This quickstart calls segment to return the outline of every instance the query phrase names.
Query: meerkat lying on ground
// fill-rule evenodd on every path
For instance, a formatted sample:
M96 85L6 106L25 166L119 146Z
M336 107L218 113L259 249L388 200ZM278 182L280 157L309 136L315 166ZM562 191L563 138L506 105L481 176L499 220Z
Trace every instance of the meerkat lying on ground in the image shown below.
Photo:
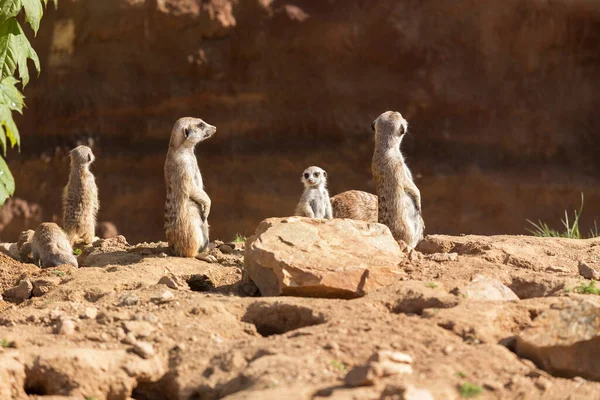
M376 195L362 191L354 190L350 190L338 194L331 198L333 218L345 218L359 220L369 222L378 222L378 200Z
M305 169L302 175L301 181L304 186L304 190L299 202L296 206L295 215L313 218L319 218L332 219L332 208L327 188L327 172L316 166L312 166Z
M34 264L46 268L58 266L58 265L69 264L77 268L78 264L76 257L73 254L73 250L66 234L56 223L41 223L35 231L31 244L33 259Z
M424 223L421 213L421 198L420 191L414 183L412 175L404 160L400 147L403 138L407 131L407 122L399 112L388 111L383 113L373 122L372 127L375 134L375 145L372 163L372 172L376 183L378 199L378 220L389 227L393 236L398 240L403 240L410 248L414 248L423 237Z
M86 146L79 146L70 151L71 164L69 180L63 192L63 227L72 245L78 242L89 244L93 241L95 233L96 218L99 208L98 190L96 184L94 176L89 169L95 158L90 148Z
M164 168L164 175L166 187L165 220L165 229L170 251L174 256L189 257L197 257L210 261L213 261L197 253L207 250L209 243L209 228L208 219L211 207L211 201L204 189L202 178L194 151L196 144L209 138L216 132L216 127L208 124L199 118L186 117L176 121L171 133L169 147Z

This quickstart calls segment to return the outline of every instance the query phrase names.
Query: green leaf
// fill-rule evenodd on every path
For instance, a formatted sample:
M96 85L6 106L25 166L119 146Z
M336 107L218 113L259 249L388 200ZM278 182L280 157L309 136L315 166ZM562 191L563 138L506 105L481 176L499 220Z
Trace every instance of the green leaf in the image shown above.
M11 173L6 163L2 157L0 157L0 204L4 204L5 201L14 193L15 187L15 183L14 178Z
M5 132L10 142L11 148L18 144L20 148L20 136L16 125L12 117L12 111L16 111L22 114L22 109L24 105L23 96L20 91L16 88L15 84L19 81L13 77L6 77L0 84L0 123L3 128L0 134L0 142L4 154L6 154L6 141Z
M39 58L15 18L11 18L0 23L0 65L2 69L2 79L14 75L17 69L24 88L29 81L29 74L26 60L30 59L34 62L36 69L39 75L40 69Z
M0 0L0 14L5 19L16 17L23 8L25 11L25 21L28 22L36 35L37 33L43 13L42 0Z

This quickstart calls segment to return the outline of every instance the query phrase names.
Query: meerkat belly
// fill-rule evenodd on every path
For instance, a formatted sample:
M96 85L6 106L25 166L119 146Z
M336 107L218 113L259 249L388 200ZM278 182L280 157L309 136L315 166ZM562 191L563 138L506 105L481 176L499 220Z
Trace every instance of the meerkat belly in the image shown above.
M314 199L310 200L309 204L314 213L316 219L317 218L325 218L326 211L324 202L322 198L321 197L317 197Z

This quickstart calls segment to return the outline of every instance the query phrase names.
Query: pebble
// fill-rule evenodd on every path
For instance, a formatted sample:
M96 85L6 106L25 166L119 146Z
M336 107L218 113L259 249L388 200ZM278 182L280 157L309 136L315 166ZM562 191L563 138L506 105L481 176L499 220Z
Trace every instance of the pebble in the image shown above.
M145 321L139 321L135 320L133 321L126 321L122 323L122 326L127 333L132 333L136 338L140 338L140 337L144 338L150 336L155 329L151 324Z
M235 249L228 244L222 244L218 246L218 249L224 254L231 254L234 250Z
M360 386L367 386L374 385L379 378L396 375L404 375L414 373L411 365L413 361L411 356L405 353L388 350L380 350L367 359L367 364L357 366L350 370L344 379L346 385L353 387Z
M130 306L137 305L139 302L139 298L136 294L130 293L123 295L120 299L119 305L122 306Z
M84 319L96 319L98 312L98 310L94 307L86 307L81 317Z
M587 279L600 280L600 272L599 272L585 262L580 260L578 264L578 269L581 276Z
M172 289L176 290L180 290L187 289L188 287L187 283L181 278L172 274L170 274L160 278L160 279L157 284L163 284Z
M152 297L151 300L156 303L159 304L167 303L175 300L175 297L171 291L167 290L160 294L162 295Z
M137 341L134 345L132 350L136 354L145 359L151 358L155 353L152 344L145 342L141 341Z
M57 324L55 329L55 333L63 335L72 335L75 331L75 324L73 320L69 319L60 319Z
M18 301L22 301L30 298L32 294L33 289L33 285L29 279L22 279L18 285L5 291L4 296L8 299L12 299Z
M138 342L137 341L137 340L134 333L132 332L130 332L125 335L124 339L122 339L122 342L126 344L130 344L132 345Z

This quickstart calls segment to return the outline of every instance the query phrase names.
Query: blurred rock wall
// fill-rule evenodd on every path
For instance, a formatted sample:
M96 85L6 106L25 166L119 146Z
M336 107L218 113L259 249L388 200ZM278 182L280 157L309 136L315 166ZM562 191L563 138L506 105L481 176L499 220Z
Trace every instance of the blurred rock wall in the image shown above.
M218 127L217 135L197 148L199 162L213 206L210 220L213 237L229 239L236 233L250 235L263 217L290 215L301 193L300 174L308 165L318 165L329 171L331 195L349 189L375 190L370 171L373 140L370 124L384 110L400 110L410 123L404 149L421 191L428 232L459 233L525 233L526 218L546 220L557 228L564 209L578 209L581 191L585 193L584 228L600 218L599 98L600 74L600 4L587 1L515 0L301 0L290 2L260 0L60 0L58 10L48 9L35 43L44 70L25 90L27 109L18 121L23 139L21 154L11 150L8 159L17 181L17 197L36 209L31 218L3 218L2 240L15 240L20 229L60 217L60 195L68 177L68 150L78 144L91 144L98 158L94 167L101 195L100 220L112 221L131 242L163 239L164 182L162 170L172 124L180 116L197 116Z

